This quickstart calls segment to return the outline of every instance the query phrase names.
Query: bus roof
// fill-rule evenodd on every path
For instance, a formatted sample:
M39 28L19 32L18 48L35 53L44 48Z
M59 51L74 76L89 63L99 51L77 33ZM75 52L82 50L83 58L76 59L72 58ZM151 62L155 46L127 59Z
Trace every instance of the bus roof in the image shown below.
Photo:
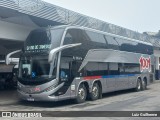
M78 29L91 31L102 34L107 35L114 37L116 37L124 39L131 41L138 42L139 43L146 44L152 46L154 46L152 44L144 41L142 41L135 39L129 38L122 36L114 34L101 31L89 28L81 26L73 25L59 25L57 26L51 26L50 29L55 29L64 28L65 30L72 29Z

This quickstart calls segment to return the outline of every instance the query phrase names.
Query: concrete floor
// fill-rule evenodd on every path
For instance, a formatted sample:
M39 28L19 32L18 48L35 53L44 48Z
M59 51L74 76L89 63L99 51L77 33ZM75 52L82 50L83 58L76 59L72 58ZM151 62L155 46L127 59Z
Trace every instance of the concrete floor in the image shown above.
M73 100L69 100L57 102L32 102L20 101L18 98L16 90L1 90L0 93L0 111L47 111L51 111L51 113L55 111L105 111L160 111L160 81L157 81L150 85L146 91L136 92L132 90L128 90L110 93L104 94L102 99L94 101L86 101L85 103L79 104L75 104ZM118 120L120 118L115 117L114 119L113 117L108 119ZM59 119L74 119L76 118L71 117L73 118L56 118ZM75 119L85 120L88 118L77 118ZM38 118L37 120L46 119L44 118ZM151 119L158 120L157 118L150 118ZM133 120L136 118L131 118L129 119ZM126 120L129 118L122 118ZM53 118L47 118L47 119L48 120ZM94 119L98 119L96 118L91 118ZM105 118L100 118L103 119L107 119ZM140 118L140 119L144 119L145 120L144 118ZM145 118L148 119L150 119L149 118ZM10 118L5 118L8 119ZM15 118L18 119L20 118Z

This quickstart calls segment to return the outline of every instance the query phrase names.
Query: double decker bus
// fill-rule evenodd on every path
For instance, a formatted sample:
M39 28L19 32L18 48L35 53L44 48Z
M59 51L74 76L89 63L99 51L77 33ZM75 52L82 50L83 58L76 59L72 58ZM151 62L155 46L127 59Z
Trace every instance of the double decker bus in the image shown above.
M25 42L20 59L19 65L18 84L18 92L21 99L29 101L58 101L68 99L75 99L76 102L79 103L85 102L86 99L95 100L101 98L103 93L111 92L116 91L133 88L137 91L145 90L150 83L150 80L153 79L154 65L153 48L152 44L145 42L120 36L88 28L76 26L56 26L54 27L42 28L34 30L31 32Z

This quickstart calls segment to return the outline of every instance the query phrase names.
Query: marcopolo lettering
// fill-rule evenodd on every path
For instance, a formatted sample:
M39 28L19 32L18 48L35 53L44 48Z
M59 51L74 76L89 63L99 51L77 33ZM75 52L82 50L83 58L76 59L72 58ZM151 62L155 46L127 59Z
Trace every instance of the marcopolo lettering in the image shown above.
M140 65L140 69L142 73L144 70L148 70L150 73L151 69L151 58L150 57L146 58L142 56L141 56L139 60Z

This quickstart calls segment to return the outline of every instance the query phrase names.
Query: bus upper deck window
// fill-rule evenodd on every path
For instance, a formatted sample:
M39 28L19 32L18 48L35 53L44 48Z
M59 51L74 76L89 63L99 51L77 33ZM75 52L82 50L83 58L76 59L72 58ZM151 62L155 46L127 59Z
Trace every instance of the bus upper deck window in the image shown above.
M67 33L64 40L64 45L68 44L72 44L73 43L72 36L68 33Z

